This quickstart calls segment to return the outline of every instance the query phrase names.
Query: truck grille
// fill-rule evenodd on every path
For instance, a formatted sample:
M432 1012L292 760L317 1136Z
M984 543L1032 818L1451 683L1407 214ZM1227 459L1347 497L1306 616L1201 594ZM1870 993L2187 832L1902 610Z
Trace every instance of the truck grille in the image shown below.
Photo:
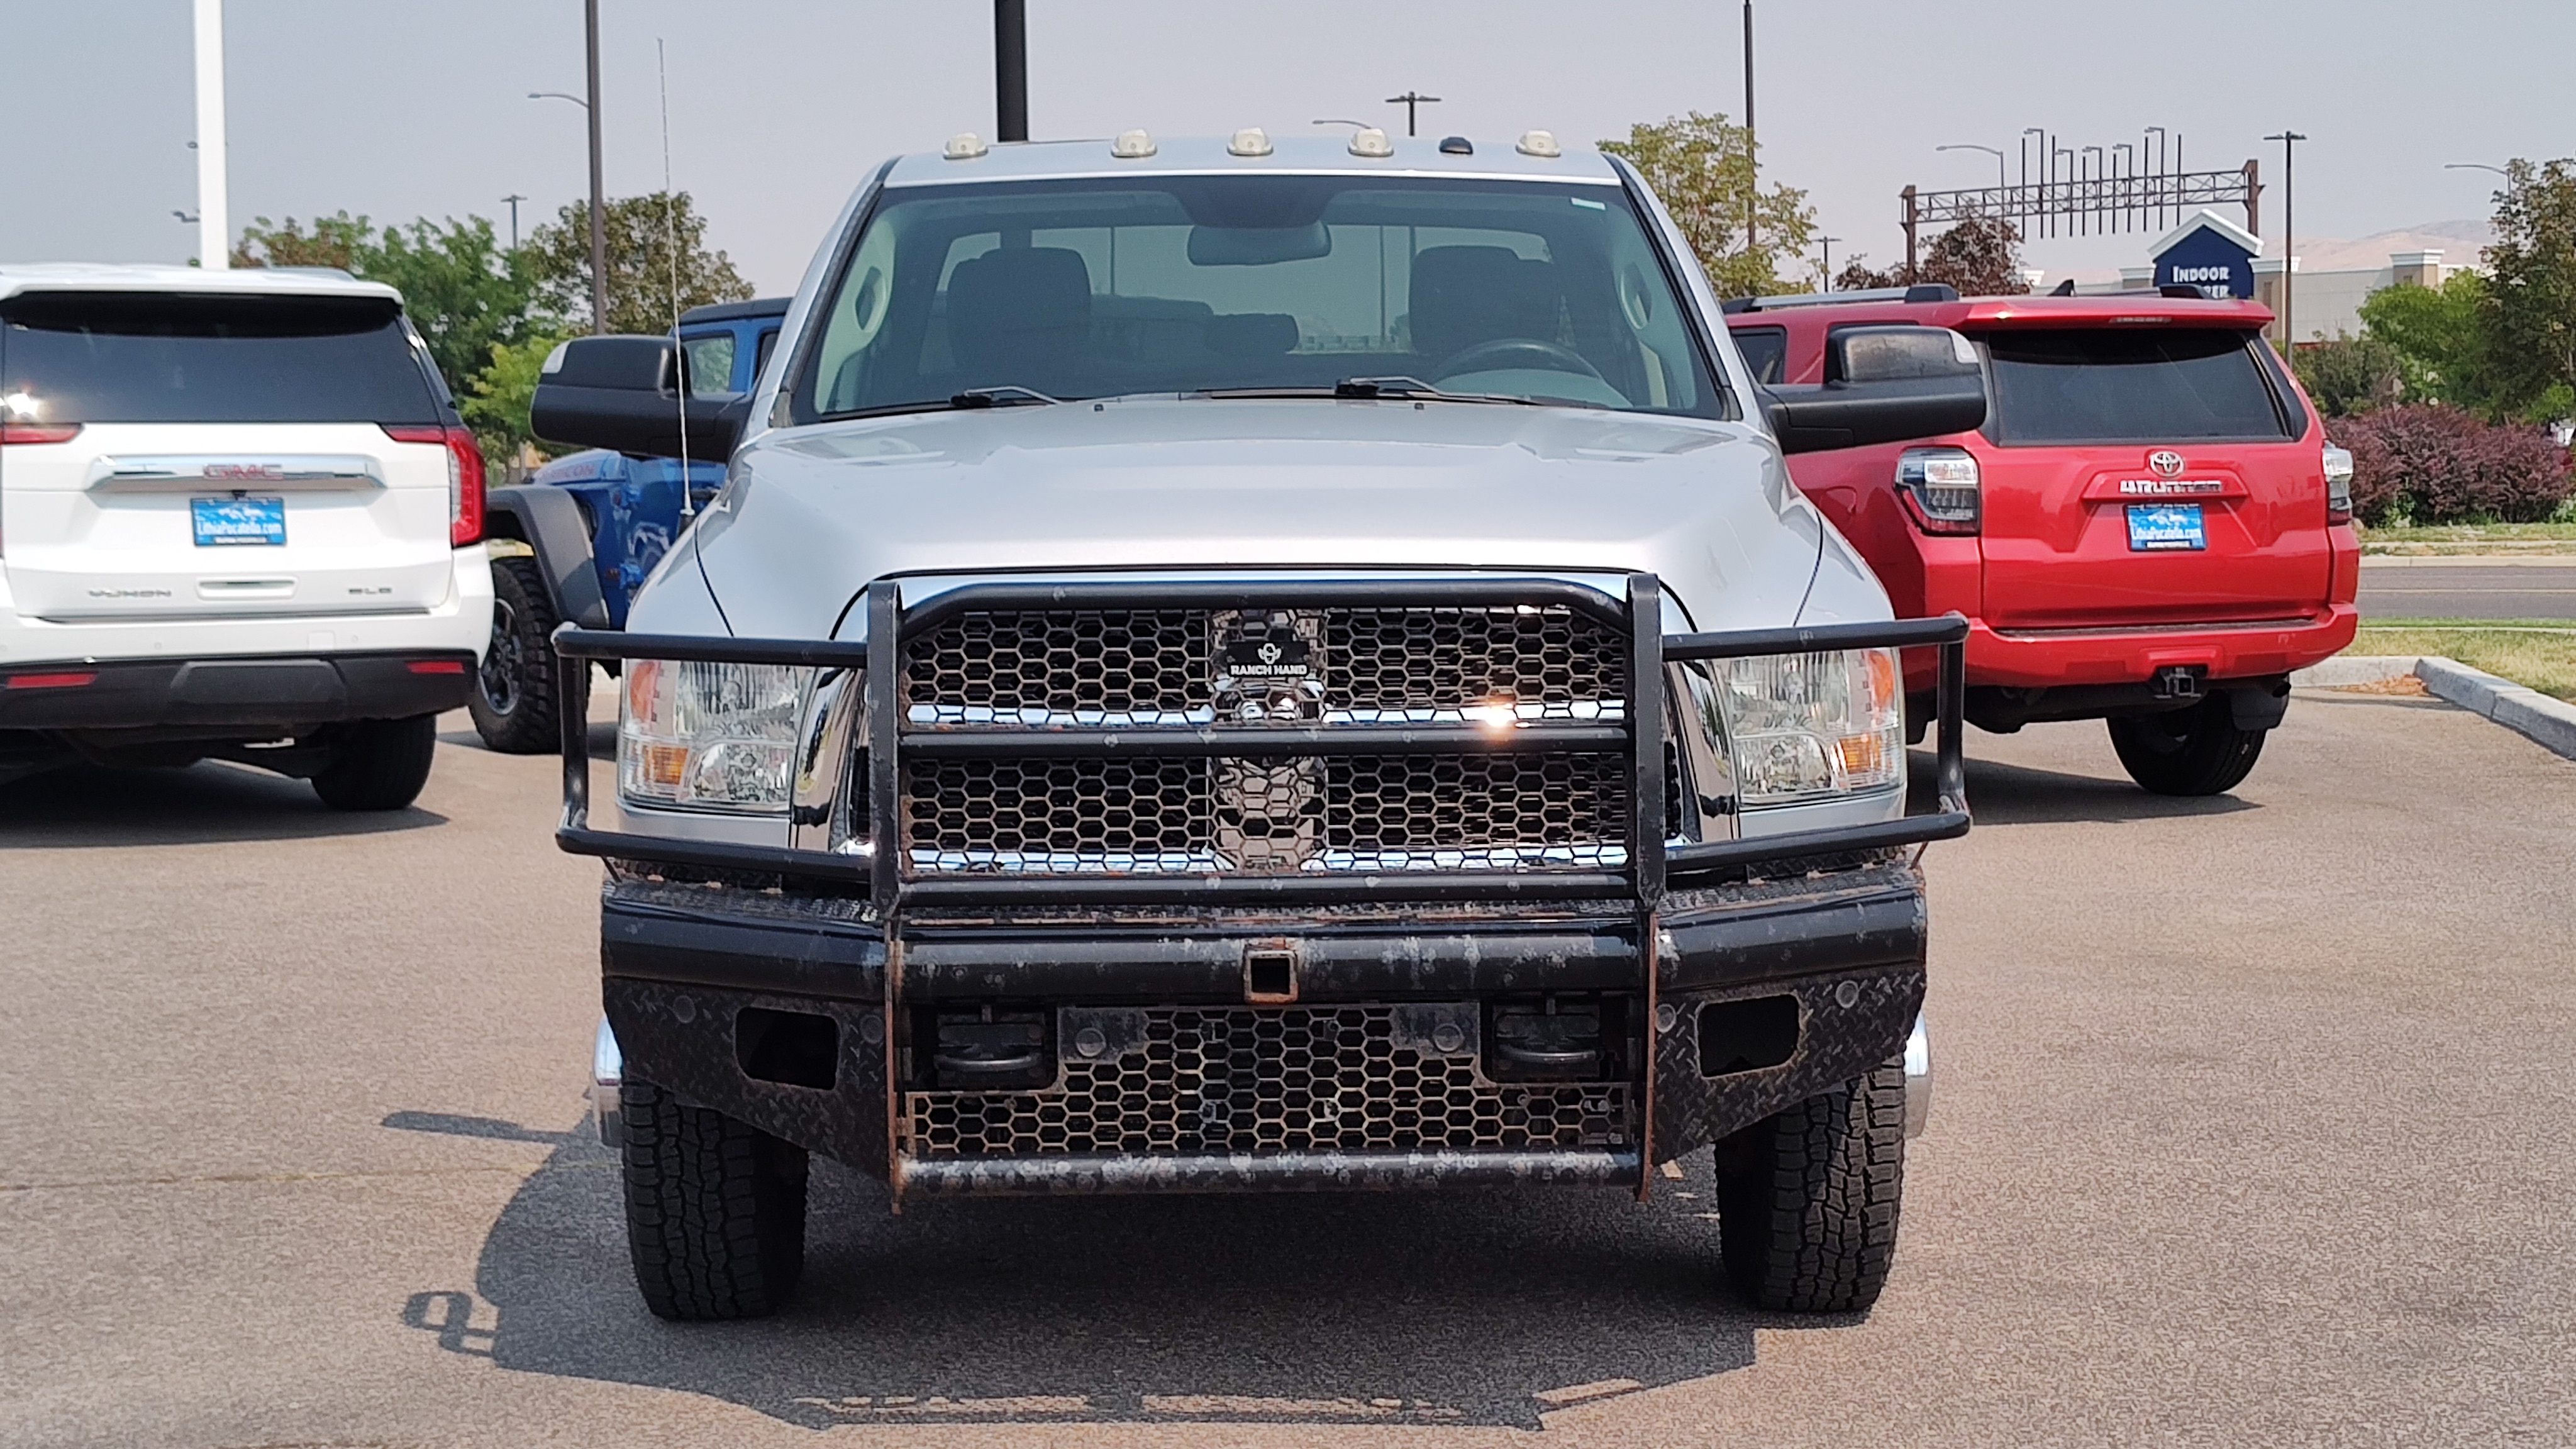
M1053 1087L1023 1091L920 1091L905 1093L903 1121L907 1154L917 1158L979 1158L1078 1154L1173 1154L1567 1148L1628 1145L1634 1138L1631 1086L1618 1082L1501 1084L1480 1071L1475 1005L1406 1005L1064 1009L1058 1013L1058 1079Z
M1045 609L964 613L905 643L900 680L907 732L1085 727L1147 730L1248 724L1290 726L1615 724L1625 720L1626 642L1622 633L1562 605L1443 607ZM1266 873L1482 869L1614 869L1626 864L1627 785L1623 755L1589 751L1325 756L1286 759L948 758L906 760L899 816L907 862L914 873Z

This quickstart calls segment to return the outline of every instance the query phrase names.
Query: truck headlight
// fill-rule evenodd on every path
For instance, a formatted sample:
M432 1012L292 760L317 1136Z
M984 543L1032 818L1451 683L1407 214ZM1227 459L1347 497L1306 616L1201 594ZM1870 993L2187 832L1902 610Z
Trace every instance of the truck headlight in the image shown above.
M1898 786L1905 779L1901 675L1895 650L1866 649L1736 658L1711 663L1742 804L1749 807L1790 803Z
M811 670L798 667L634 659L624 668L618 770L621 797L636 804L741 814L782 814L788 811L796 726Z

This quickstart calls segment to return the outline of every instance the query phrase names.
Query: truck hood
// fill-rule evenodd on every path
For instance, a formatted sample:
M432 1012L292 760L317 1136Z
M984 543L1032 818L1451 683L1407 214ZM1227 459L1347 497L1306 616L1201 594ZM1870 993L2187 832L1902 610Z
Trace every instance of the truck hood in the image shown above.
M852 598L876 577L1297 568L1322 571L1480 568L1575 576L1653 570L1699 629L1774 626L1805 619L1888 618L1884 595L1793 487L1772 444L1746 425L1570 409L1403 402L1156 398L913 415L767 432L738 452L726 491L638 602L637 629L698 613L679 599L657 611L653 594L692 592L686 561L693 555L729 630L740 637L814 637L861 632Z

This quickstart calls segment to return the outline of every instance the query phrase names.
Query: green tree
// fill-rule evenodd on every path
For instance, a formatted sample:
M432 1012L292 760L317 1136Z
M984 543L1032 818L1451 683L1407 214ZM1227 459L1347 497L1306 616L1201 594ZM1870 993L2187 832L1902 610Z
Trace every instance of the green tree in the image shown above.
M671 330L674 311L711 303L748 300L753 292L723 252L705 247L706 220L696 212L688 192L658 193L609 200L603 217L607 257L608 332L658 334ZM534 229L524 247L545 299L558 314L583 330L591 321L588 203L563 206L557 220ZM677 298L673 296L671 238L677 230Z
M2021 295L2028 292L2018 230L2010 221L1971 216L1937 235L1919 256L1914 282L1950 285L1963 296ZM1833 280L1833 290L1848 291L1905 286L1909 282L1901 266L1880 270L1867 265L1866 254L1855 254Z
M330 266L395 287L452 391L464 396L472 379L489 363L494 345L516 344L534 333L560 333L562 324L543 307L538 280L524 252L512 255L498 244L492 222L479 216L436 223L423 219L378 231L368 218L341 212L312 220L309 231L292 216L279 223L262 216L246 229L232 256L236 266Z
M471 379L467 395L460 399L460 411L481 441L486 457L499 467L519 459L534 440L530 419L530 406L544 360L563 339L560 335L540 331L514 343L490 343L488 364Z
M2318 407L2329 417L2344 418L2400 402L2405 392L2405 369L2396 349L2380 337L2367 331L2359 338L2343 336L2297 349L2294 366L2301 384Z
M2436 289L2409 283L2383 289L2364 300L2359 310L2366 334L2390 347L2400 367L2402 400L2409 403L2443 402L2481 412L2491 411L2492 390L2487 370L2488 338L2482 315L2487 283L2478 273L2454 272Z
M1816 236L1816 215L1802 190L1783 185L1757 187L1754 140L1745 128L1730 123L1724 115L1694 112L1655 125L1635 124L1626 140L1604 140L1600 148L1631 162L1663 201L1698 256L1713 288L1723 297L1769 294L1805 288L1783 282L1783 267L1799 264ZM1754 224L1754 245L1746 243L1748 211Z
M2499 240L2484 253L2489 276L2478 314L2485 337L2492 407L2540 422L2576 414L2576 163L2561 158L2538 166L2518 158L2510 162L2493 221Z

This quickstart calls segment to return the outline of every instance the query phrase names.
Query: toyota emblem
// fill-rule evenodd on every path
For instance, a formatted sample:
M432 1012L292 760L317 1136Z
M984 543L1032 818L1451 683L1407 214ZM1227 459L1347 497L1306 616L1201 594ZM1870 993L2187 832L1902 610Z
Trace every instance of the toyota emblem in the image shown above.
M2184 469L2185 461L2179 453L2170 449L2153 451L2147 458L2147 465L2156 475L2166 478L2177 477Z

